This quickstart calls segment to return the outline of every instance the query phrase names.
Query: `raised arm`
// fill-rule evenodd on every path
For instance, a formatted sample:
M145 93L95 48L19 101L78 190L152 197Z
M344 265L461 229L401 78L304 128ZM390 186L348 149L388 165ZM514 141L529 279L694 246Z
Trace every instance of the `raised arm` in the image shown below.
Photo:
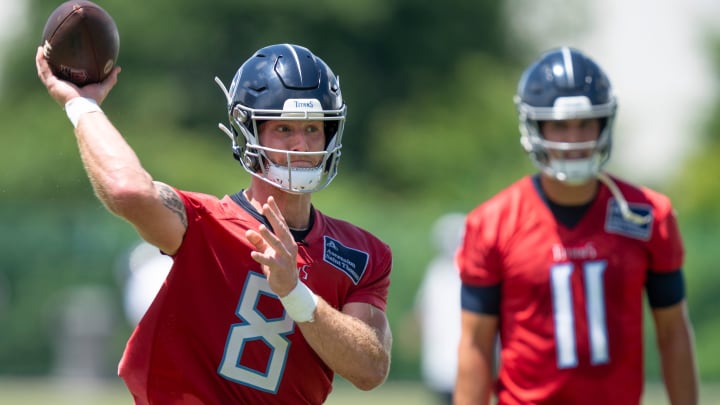
M159 182L155 182L150 175L142 166L136 154L100 109L93 107L93 103L100 105L115 85L120 70L117 66L102 83L86 85L80 88L68 82L58 79L52 72L40 46L36 54L36 64L38 76L54 100L65 107L70 100L78 101L85 107L75 114L76 124L75 133L82 161L96 195L111 212L130 222L144 239L169 254L174 253L180 246L187 224L185 210L181 200L171 187Z

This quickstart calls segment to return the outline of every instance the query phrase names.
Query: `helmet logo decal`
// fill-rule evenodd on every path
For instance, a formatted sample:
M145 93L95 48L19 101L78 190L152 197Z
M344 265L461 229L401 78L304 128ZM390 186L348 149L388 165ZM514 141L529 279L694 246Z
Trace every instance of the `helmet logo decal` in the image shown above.
M288 99L283 103L282 117L286 117L306 119L311 118L321 118L325 115L322 113L323 109L318 99Z
M592 104L590 100L587 96L575 96L573 97L559 97L555 100L554 104L554 108L558 109L573 110L584 110L588 111L592 110Z
M314 101L302 101L296 100L298 101L294 101L296 107L306 109L310 109L310 110L314 109L315 105L313 102Z

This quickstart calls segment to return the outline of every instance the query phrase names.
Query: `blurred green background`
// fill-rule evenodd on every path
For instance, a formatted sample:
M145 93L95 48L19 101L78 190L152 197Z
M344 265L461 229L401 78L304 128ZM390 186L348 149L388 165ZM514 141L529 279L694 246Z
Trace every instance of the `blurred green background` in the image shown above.
M418 333L406 321L412 311L415 292L434 253L429 234L434 220L447 211L467 211L515 179L534 170L518 144L517 121L512 99L521 69L540 52L537 39L521 35L512 22L513 6L523 2L448 0L441 3L418 0L319 0L311 3L286 0L261 1L105 0L97 2L115 17L121 36L119 84L102 106L155 178L181 188L221 195L238 191L250 180L231 155L230 144L215 124L226 121L225 99L213 81L216 75L228 84L238 66L257 48L272 43L289 42L305 45L324 59L340 77L349 111L340 174L330 187L314 197L315 205L328 214L350 220L377 234L392 246L395 255L388 311L395 338L390 383L420 381ZM33 59L46 18L60 1L25 0L23 18L12 25L15 36L3 41L0 77L0 214L0 378L34 378L62 375L63 349L77 319L99 325L94 333L106 335L94 361L101 375L113 380L118 360L132 328L122 312L122 289L127 273L127 252L138 240L130 225L106 212L93 195L79 159L70 123L37 80ZM700 144L670 177L645 183L669 195L675 203L686 242L686 275L691 317L694 323L701 376L706 384L720 380L720 320L713 312L720 276L716 268L720 260L720 212L717 201L720 191L720 98L713 94L715 103L691 131L676 136L697 139ZM585 30L588 10L575 6L576 22L556 29L554 36L570 40ZM648 380L658 380L660 371L650 328L646 347ZM719 38L708 35L702 43L709 58L720 62ZM632 170L615 173L633 179ZM87 311L81 305L91 303L95 311ZM617 138L633 135L616 131Z

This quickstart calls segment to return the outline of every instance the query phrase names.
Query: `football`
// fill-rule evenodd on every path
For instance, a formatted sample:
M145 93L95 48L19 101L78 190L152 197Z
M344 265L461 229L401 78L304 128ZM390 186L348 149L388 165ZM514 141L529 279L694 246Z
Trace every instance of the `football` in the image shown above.
M60 78L71 82L79 86L99 82L105 79L116 64L119 53L120 42L118 29L112 17L101 7L90 1L71 0L61 4L50 15L45 25L42 36L43 52L54 74Z

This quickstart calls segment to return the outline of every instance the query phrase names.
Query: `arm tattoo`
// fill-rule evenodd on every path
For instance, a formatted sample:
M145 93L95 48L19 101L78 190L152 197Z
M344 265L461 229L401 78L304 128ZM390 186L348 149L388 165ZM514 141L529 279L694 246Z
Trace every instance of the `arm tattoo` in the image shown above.
M183 202L177 194L172 188L165 184L161 183L156 183L159 193L164 205L172 211L176 213L184 226L186 229L188 225L187 216Z

